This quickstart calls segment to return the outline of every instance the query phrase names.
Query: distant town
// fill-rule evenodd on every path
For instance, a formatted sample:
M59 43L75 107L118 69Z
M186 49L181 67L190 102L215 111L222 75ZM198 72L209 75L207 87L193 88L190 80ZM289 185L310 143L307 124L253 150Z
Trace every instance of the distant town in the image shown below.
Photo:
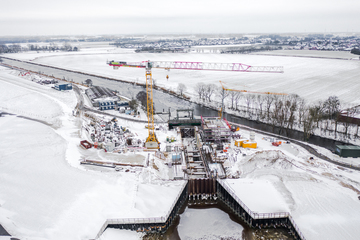
M189 48L193 46L204 46L227 45L261 45L264 47L273 47L270 49L284 49L307 50L345 51L350 51L357 48L358 49L360 45L360 36L341 36L317 34L310 34L305 36L292 36L272 35L248 36L246 35L239 37L216 38L212 37L204 37L196 39L187 38L173 39L149 40L144 39L132 38L117 39L114 44L120 47L127 48L131 48L148 50L167 49L172 50Z
M229 35L223 36L202 35L180 36L104 36L88 37L90 36L72 37L68 36L54 37L6 37L0 38L0 53L8 53L26 51L78 51L80 47L78 43L85 42L109 42L117 47L135 49L136 52L189 52L191 47L230 46L218 51L220 53L246 53L255 51L286 50L310 50L333 51L350 51L355 54L360 54L360 34L353 35L341 34L309 34L289 35L281 34L255 35L246 34L233 36Z

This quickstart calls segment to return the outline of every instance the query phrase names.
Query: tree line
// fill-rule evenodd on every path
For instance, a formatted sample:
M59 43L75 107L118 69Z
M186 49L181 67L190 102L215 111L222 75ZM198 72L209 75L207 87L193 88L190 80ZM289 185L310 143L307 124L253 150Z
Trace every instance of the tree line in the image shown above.
M0 45L0 54L5 53L16 53L30 51L38 51L36 52L43 51L47 51L51 52L58 51L79 51L78 47L74 47L69 44L67 42L60 46L53 43L51 43L48 45L44 45L40 46L35 44L29 44L25 47L20 46L19 44L15 44L5 45L6 44Z
M351 116L360 112L360 108L353 107L342 111L343 107L337 96L329 96L326 100L313 103L308 103L302 98L295 94L288 95L252 94L234 91L225 91L214 84L197 83L195 86L195 91L200 102L205 105L214 106L211 102L224 99L224 107L232 111L237 115L253 120L269 124L273 127L273 130L277 129L277 133L289 135L291 130L298 130L303 132L304 136L304 140L308 140L311 135L318 135L343 140L359 139L359 124L353 122ZM217 101L217 106L220 108Z

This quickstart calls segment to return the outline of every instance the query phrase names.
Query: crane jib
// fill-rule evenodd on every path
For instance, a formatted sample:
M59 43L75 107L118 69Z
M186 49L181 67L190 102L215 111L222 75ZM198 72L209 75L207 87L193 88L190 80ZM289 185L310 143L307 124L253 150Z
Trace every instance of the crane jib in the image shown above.
M132 63L119 61L120 62L112 61L107 64L114 67L129 67L142 68L146 68L146 63L149 63L150 68L160 68L169 70L170 69L196 70L221 71L246 72L253 72L274 73L283 73L284 71L283 66L253 66L240 63L222 63L200 62L173 61L150 61L136 62Z
M134 65L120 64L114 64L110 63L109 66L122 67L128 67L141 68L145 68L145 66L139 65Z

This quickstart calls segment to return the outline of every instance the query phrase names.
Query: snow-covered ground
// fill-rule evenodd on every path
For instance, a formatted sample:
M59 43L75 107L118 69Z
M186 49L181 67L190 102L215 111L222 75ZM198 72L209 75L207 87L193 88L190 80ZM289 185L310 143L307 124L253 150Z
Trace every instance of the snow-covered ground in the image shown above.
M83 150L78 146L81 139L79 119L71 115L76 103L76 95L72 92L59 92L48 87L10 74L11 70L0 68L0 75L0 111L18 114L33 119L31 120L7 114L0 118L0 222L11 235L24 239L90 239L95 237L107 218L129 218L160 217L166 215L182 186L183 182L160 181L145 169L134 173L110 171L95 171L79 164ZM141 235L136 233L120 232L116 236L133 235L138 239Z
M243 228L236 223L231 220L228 214L225 213L219 209L215 208L203 209L197 209L187 208L181 216L180 221L178 227L179 237L182 239L192 240L199 239L215 240L218 239L238 239L242 236Z
M78 164L85 151L78 146L81 138L81 121L71 114L77 102L74 92L59 92L21 77L14 76L12 71L0 67L0 110L31 118L32 120L11 115L0 116L0 223L13 235L22 239L87 239L94 238L107 218L140 217L154 217L163 216L169 209L183 182L163 181L165 169L159 169L158 176L147 169L133 173L109 171L96 171ZM360 232L358 225L360 221L359 195L360 191L360 175L358 171L345 169L316 158L310 160L311 155L300 147L293 144L285 144L275 147L261 135L257 134L258 149L246 149L236 156L236 161L227 163L229 173L240 176L239 180L228 180L228 185L241 196L245 190L251 196L243 201L255 211L289 211L306 239L358 239ZM224 80L230 85L243 84L244 79L248 79L247 84L257 90L273 87L278 92L293 89L313 100L330 95L337 95L352 103L359 103L357 98L359 61L349 60L312 59L281 57L262 57L250 55L184 54L131 54L126 52L115 55L110 54L66 55L59 54L53 57L43 57L35 61L137 81L143 81L144 73L138 69L120 69L121 73L113 70L105 64L104 57L108 59L132 61L150 60L180 60L218 62L240 62L257 65L285 65L286 74L220 73L210 73L195 71L162 72L154 70L153 74L160 84L175 88L180 81L185 82L191 88L195 83L191 79L215 83L219 80ZM102 239L140 239L140 233L110 229L103 234ZM195 236L194 223L180 222L181 237ZM142 124L126 121L126 126L137 131L141 137L146 136L146 130ZM37 57L24 54L9 55L24 59L32 59ZM241 136L249 136L249 131L241 130ZM328 155L332 153L320 148L316 148ZM193 219L194 214L190 213L185 216ZM166 74L170 74L169 83L165 78ZM293 75L296 81L286 79ZM339 81L341 76L349 81ZM101 154L100 158L111 156ZM166 138L165 132L160 138ZM261 190L267 187L267 193ZM307 93L311 89L313 95ZM258 195L259 191L266 195ZM324 80L329 86L324 85Z
M250 209L259 213L282 212L289 212L304 235L306 239L357 239L360 233L357 224L360 220L359 198L360 192L360 175L358 171L349 170L316 158L310 160L311 155L299 146L284 143L278 147L272 146L270 142L266 142L261 135L255 138L260 147L256 150L243 151L246 155L238 155L237 160L228 171L240 173L240 179L226 181L228 185Z

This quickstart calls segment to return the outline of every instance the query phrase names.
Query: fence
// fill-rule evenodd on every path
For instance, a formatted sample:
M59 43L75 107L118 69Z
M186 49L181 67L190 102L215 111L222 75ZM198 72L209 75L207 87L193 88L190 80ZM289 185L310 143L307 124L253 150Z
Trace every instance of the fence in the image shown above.
M187 190L188 182L184 182L184 183L175 200L172 204L166 215L161 217L149 218L130 218L110 219L106 220L96 237L98 240L102 234L110 224L117 227L134 230L137 230L142 227L149 227L154 228L158 228L163 231L167 229L171 224L179 209L181 208L187 197Z
M225 189L228 194L235 200L237 204L241 206L242 209L244 209L250 218L246 218L246 214L242 214L245 219L244 220L252 227L256 226L260 224L264 222L259 220L269 220L269 222L273 224L280 223L285 225L292 230L293 230L293 234L298 238L302 240L306 240L304 236L289 213L288 212L266 213L257 213L250 210L237 196L233 190L224 180L218 179L217 181L219 185ZM218 192L222 191L218 187ZM276 221L278 218L279 222L273 222Z

